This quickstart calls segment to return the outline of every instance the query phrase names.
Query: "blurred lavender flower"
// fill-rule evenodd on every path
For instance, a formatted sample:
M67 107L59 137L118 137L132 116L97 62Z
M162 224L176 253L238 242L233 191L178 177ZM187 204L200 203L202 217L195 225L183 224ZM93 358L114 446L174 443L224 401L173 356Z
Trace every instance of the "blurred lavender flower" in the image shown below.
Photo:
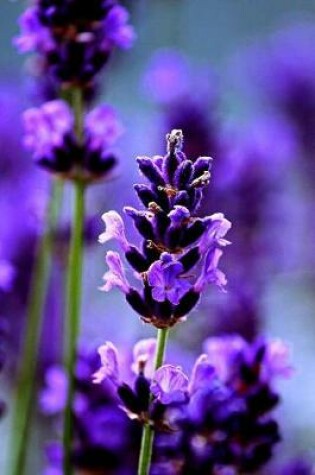
M203 196L203 190L209 183L210 175L211 157L201 157L194 162L188 160L181 150L183 138L181 131L174 130L167 136L168 144L168 154L164 157L138 157L138 164L140 171L149 181L149 185L135 185L135 191L146 209L139 211L130 207L125 207L124 211L132 220L143 241L141 250L129 243L126 237L123 221L115 211L106 212L102 218L107 228L99 239L103 244L114 237L123 249L126 259L136 272L144 288L142 293L129 284L122 262L118 254L111 251L105 257L110 270L104 276L105 284L102 289L106 291L117 286L126 296L128 302L144 321L152 324L158 328L170 327L183 318L195 307L205 286L212 283L222 288L226 283L226 278L218 268L218 262L222 253L220 249L229 243L223 238L231 225L220 212L200 219L196 214ZM194 270L199 267L199 278L194 278Z
M231 126L222 132L222 140L225 144L225 155L218 163L211 200L222 202L222 210L239 224L231 229L231 242L237 242L238 246L232 246L227 267L230 278L229 293L226 298L217 304L217 320L215 324L215 333L240 332L250 341L257 336L262 315L261 300L266 285L275 271L284 265L286 258L282 251L281 234L286 223L285 215L281 202L285 184L284 177L291 162L292 155L296 149L295 139L290 126L284 121L278 118L261 117L241 126ZM206 212L212 211L211 201L207 201L204 207Z
M185 153L193 160L205 153L220 159L222 154L220 139L220 129L218 117L218 94L213 74L209 71L191 65L187 58L179 51L175 49L163 49L156 52L152 57L145 72L142 83L143 88L150 100L154 99L157 104L163 107L164 130L181 129L185 137Z
M286 28L275 33L263 44L257 45L247 52L241 62L248 76L252 86L256 86L265 103L267 98L268 103L276 108L276 112L280 113L293 127L293 131L302 150L311 160L314 154L315 146L314 136L315 126L314 112L315 108L315 60L313 52L313 46L315 38L315 27L310 23L302 23Z
M154 473L185 475L193 473L197 475L253 473L266 464L272 455L274 445L280 440L279 428L272 412L279 402L279 397L274 388L275 378L286 377L291 373L288 351L284 343L276 341L257 341L251 345L238 336L208 339L205 344L206 353L197 360L191 378L189 403L173 414L173 424L177 425L177 431L172 434L160 435L156 446L157 460ZM275 346L283 356L280 366Z
M91 375L96 372L99 364L97 355L83 349L79 351L76 375L76 390L74 407L75 433L72 456L74 465L80 473L113 473L121 475L130 475L135 472L140 441L140 427L132 423L119 408L114 386L109 382L102 382L94 385L91 379ZM65 405L67 380L63 371L60 367L50 367L46 375L46 384L40 396L40 405L43 413L50 417L61 415ZM46 453L49 465L44 473L62 475L62 446L58 442L48 445ZM112 347L106 344L108 359ZM103 363L105 357L103 349L102 353Z
M132 46L135 36L133 28L128 24L129 16L127 10L116 1L110 0L94 0L88 4L81 0L77 0L63 4L56 0L46 1L36 0L35 4L29 7L22 15L19 21L21 32L19 36L15 38L14 43L21 53L34 52L41 54L42 70L64 86L75 85L83 89L91 87L96 76L107 62L114 49L119 48L126 49Z
M27 109L23 116L25 131L24 145L32 151L35 160L38 164L52 172L61 174L72 179L78 173L86 180L98 179L109 174L116 164L116 158L110 150L113 145L124 131L113 108L107 105L99 106L86 115L84 124L85 138L83 144L78 143L73 130L74 124L73 112L65 101L56 100L44 104L38 108Z
M8 261L4 260L0 260L0 291L7 292L11 290L13 285L14 280L16 273L14 268Z

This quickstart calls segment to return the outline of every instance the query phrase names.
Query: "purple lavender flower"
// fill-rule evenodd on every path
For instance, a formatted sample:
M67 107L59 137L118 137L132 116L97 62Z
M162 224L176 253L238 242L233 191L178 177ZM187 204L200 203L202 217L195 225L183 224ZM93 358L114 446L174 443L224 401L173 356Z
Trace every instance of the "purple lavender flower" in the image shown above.
M54 0L44 2L37 0L34 6L29 7L19 20L21 32L14 42L20 52L35 52L41 54L45 72L63 86L78 86L83 89L91 87L95 77L106 64L114 49L119 48L127 49L132 46L135 38L134 30L128 23L129 16L127 10L116 1L108 0L100 0L88 5L78 0L62 5Z
M142 371L146 377L152 377L154 370L154 363L156 348L156 338L148 338L150 339L139 340L135 345L133 349L133 358L132 371L136 374Z
M140 443L140 427L129 419L119 407L114 385L108 383L93 384L91 375L96 373L99 363L99 358L96 352L91 353L84 350L80 350L77 361L75 388L74 421L74 442L72 452L72 458L75 469L81 473L123 473L127 475L132 475L136 469L137 459ZM45 387L40 398L41 411L51 419L54 415L54 422L62 417L66 396L64 373L58 368L54 367L48 370ZM45 474L62 474L62 463L63 457L62 446L59 442L49 443L46 452L48 463ZM107 343L105 352L109 355L112 350L111 346Z
M22 34L14 39L14 43L18 50L22 53L32 52L37 51L41 53L48 53L54 49L54 41L49 31L41 22L39 16L39 10L37 6L31 6L23 13L19 19L19 24Z
M147 275L148 283L152 289L152 296L155 301L162 302L169 300L173 305L178 305L181 299L191 287L190 283L185 278L181 279L181 276L184 272L184 266L170 254L165 252L161 254L160 259L152 264L149 268Z
M151 383L150 389L155 398L163 404L167 404L179 402L183 402L187 399L188 395L188 378L183 372L181 368L170 365L164 365L157 370L154 375L153 379Z
M110 342L106 342L105 344L101 346L98 350L101 360L102 365L100 369L93 375L93 382L97 384L101 383L104 379L108 379L117 384L119 379L118 360L118 354L117 350L114 345Z
M97 179L110 174L116 164L116 158L112 151L112 147L121 134L123 130L115 112L110 106L103 105L92 110L85 118L85 136L83 144L79 143L74 133L74 117L72 111L65 101L55 100L44 104L38 108L33 108L25 111L23 116L25 131L24 143L33 153L34 158L39 165L53 172L72 178L79 173L82 179L89 180Z
M117 362L118 360L118 353L113 344L108 342L99 348L99 354L101 357L101 367L93 376L93 381L98 384L106 380L114 382L117 390L117 394L122 402L125 411L132 420L137 420L142 423L147 423L149 422L155 426L157 430L168 430L168 424L164 417L167 406L176 404L181 405L187 402L188 398L188 379L180 367L166 364L155 370L153 369L156 340L151 338L147 340L142 340L137 343L133 349L134 361L130 367L135 374L132 381L120 381L118 374L119 370Z
M186 58L181 54L175 50L169 49L164 49L156 52L151 58L144 76L142 84L144 90L147 94L149 98L167 104L172 102L185 95L189 89L190 84L189 71L189 66Z
M32 108L25 111L23 115L23 119L25 131L24 143L26 147L32 151L36 160L40 160L44 158L53 159L55 149L62 149L66 135L70 134L73 128L74 120L71 110L67 104L60 100L56 100L44 104L39 108Z
M142 239L141 250L128 242L123 221L116 212L110 211L102 216L106 229L98 240L103 243L111 239L116 239L124 251L126 259L136 272L137 277L143 285L143 292L140 292L127 281L121 262L113 267L110 261L110 271L105 274L105 285L102 290L108 290L115 286L120 288L126 295L127 301L145 322L149 322L159 328L172 326L187 315L197 305L201 293L208 284L213 283L223 289L226 283L226 278L218 268L218 263L222 253L220 249L228 243L224 238L231 225L220 212L203 218L198 217L197 211L203 196L203 188L209 183L211 158L202 156L194 162L188 160L181 150L183 139L181 131L173 130L168 136L168 154L164 157L138 157L138 164L141 174L147 178L149 185L135 185L136 193L146 209L140 210L130 207L125 207L125 212L132 220ZM196 271L200 274L197 279L194 275Z
M251 345L247 343L238 336L208 340L205 346L211 349L208 355L203 355L197 360L190 379L189 390L189 400L181 406L180 411L173 412L172 419L177 431L171 434L160 434L157 439L156 456L156 474L163 473L162 468L166 465L169 469L165 473L175 473L181 475L193 473L198 475L219 474L255 473L268 462L272 455L274 446L280 439L279 428L273 412L279 401L279 396L274 390L271 379L265 379L265 372L270 364L269 351L283 355L285 345L277 340L277 347L282 349L275 351L273 341L258 341ZM288 368L289 364L286 358L279 358L282 362L279 366ZM281 370L279 375L287 376L287 372ZM273 364L278 368L278 355ZM222 372L224 365L228 366Z

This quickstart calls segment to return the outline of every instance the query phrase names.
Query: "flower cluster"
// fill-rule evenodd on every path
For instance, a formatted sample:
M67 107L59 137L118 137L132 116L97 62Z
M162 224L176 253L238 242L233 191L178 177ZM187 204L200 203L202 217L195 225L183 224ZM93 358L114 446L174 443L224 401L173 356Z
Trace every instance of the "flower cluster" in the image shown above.
M83 128L84 132L84 137L81 143L74 132L74 125L75 121L73 113L67 103L61 100L55 100L46 103L38 108L31 108L24 112L24 118L25 135L24 142L26 147L32 151L35 161L41 166L50 171L72 178L79 177L86 180L96 179L105 175L108 176L116 164L117 160L111 148L123 132L123 128L113 108L107 105L102 105L94 109L85 116Z
M217 268L222 252L222 248L228 244L224 237L231 225L221 212L201 218L196 214L203 196L203 190L209 183L212 158L208 157L201 157L194 161L187 159L182 150L183 136L181 130L174 130L167 136L168 148L166 156L140 157L136 160L140 171L150 183L135 185L135 190L145 209L141 211L131 207L125 207L124 211L133 221L136 228L142 239L141 250L128 242L122 218L114 211L107 212L102 217L106 227L105 232L99 236L99 242L104 243L114 238L118 241L128 262L132 267L143 286L142 292L130 285L126 276L120 256L117 252L108 251L106 259L109 269L104 276L105 283L101 290L107 291L117 286L126 296L128 302L144 321L152 324L158 328L170 327L187 316L190 311L196 306L206 285L212 283L223 289L226 283L225 275Z
M78 353L75 385L76 391L74 409L74 428L75 434L72 453L73 463L76 469L85 473L123 473L130 474L134 473L137 461L138 448L140 444L140 427L132 423L119 408L117 398L110 382L104 382L97 385L92 383L91 374L96 371L99 364L98 354L82 349ZM52 366L46 371L45 386L40 395L40 403L41 411L49 418L61 415L66 403L67 379L63 369L58 366ZM48 465L45 474L62 474L62 446L57 441L48 445L46 450Z
M143 423L149 422L156 430L152 475L183 475L189 474L204 475L251 473L261 467L270 459L273 447L280 438L278 426L272 412L280 399L273 385L278 376L286 378L292 374L287 346L279 340L257 341L250 345L238 336L210 338L204 342L204 352L195 363L189 377L182 368L167 363L154 371L154 355L156 348L156 340L152 338L138 341L133 348L132 356L126 352L120 351L108 341L98 349L99 355L81 350L78 356L76 375L76 394L74 407L75 425L75 439L73 447L73 461L79 470L106 472L114 469L116 473L131 474L135 472L140 444L140 430ZM46 388L42 391L40 402L43 412L49 416L61 413L65 406L67 382L63 370L58 367L51 367L46 373ZM54 443L47 451L49 462L57 474L61 473L62 447ZM181 358L181 363L186 366L186 359Z
M225 475L235 475L239 473L253 473L263 466L271 457L274 445L280 440L279 427L272 413L280 398L274 388L274 380L278 377L288 378L293 372L289 362L289 352L287 346L279 340L257 341L253 344L249 344L237 336L218 338L210 338L205 343L205 354L199 357L194 367L190 383L190 400L173 419L177 422L177 430L174 434L161 436L157 445L157 463L154 473L172 474Z
M112 52L116 48L126 49L132 46L135 36L134 30L128 23L129 16L127 10L114 0L93 0L89 2L82 0L73 0L64 2L59 0L36 0L22 15L20 19L21 34L14 41L20 52L36 52L40 54L42 70L50 76L58 83L65 87L76 86L84 89L91 86L95 77L107 62Z
M133 351L134 361L131 368L136 375L132 385L121 380L119 368L119 357L118 350L111 342L107 342L99 348L99 353L102 365L98 371L94 374L93 379L94 383L99 383L106 379L111 381L117 387L117 393L124 405L124 408L131 419L136 419L142 423L149 423L156 428L163 430L169 430L168 425L165 421L164 417L166 406L178 403L182 403L186 401L188 397L188 378L183 372L181 368L171 365L164 365L155 370L153 369L154 363L154 357L156 349L156 339L150 339L146 340L140 340L135 346Z

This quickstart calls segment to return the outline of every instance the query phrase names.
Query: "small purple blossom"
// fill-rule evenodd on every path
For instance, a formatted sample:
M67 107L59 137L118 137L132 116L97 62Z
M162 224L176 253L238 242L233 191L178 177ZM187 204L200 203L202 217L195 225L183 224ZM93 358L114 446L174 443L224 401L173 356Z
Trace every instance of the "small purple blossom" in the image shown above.
M227 336L221 337L210 337L205 341L203 346L209 362L215 369L217 374L222 381L226 382L230 376L231 370L238 355L246 349L246 343L244 339L237 335Z
M172 211L168 215L174 225L180 225L186 220L190 218L190 213L188 209L186 207L182 206L176 205Z
M266 349L266 353L264 359L264 370L265 376L268 381L274 378L279 377L287 379L293 376L294 370L290 362L291 357L290 352L289 346L279 339L275 339L268 342Z
M105 344L99 347L98 351L101 361L101 367L97 372L93 374L93 383L98 384L102 382L106 379L110 379L113 383L118 384L119 378L118 352L116 347L110 342L106 342Z
M104 274L103 279L106 283L99 289L106 292L110 290L115 287L119 288L123 292L127 294L130 288L129 284L127 280L121 259L118 253L112 251L108 251L106 255L106 262L109 268L109 270Z
M61 100L55 100L46 103L40 107L27 110L23 116L25 132L24 143L27 148L31 150L36 161L43 167L55 173L60 173L62 177L73 178L79 178L90 181L109 175L116 164L116 156L111 152L111 147L122 133L123 129L114 110L105 104L93 110L85 117L83 139L79 140L74 129L74 115L67 103Z
M218 286L222 291L227 284L227 280L225 275L218 267L219 261L223 253L221 249L217 248L213 248L207 252L205 259L204 265L200 276L195 285L195 289L198 291L202 291L208 284L214 284Z
M66 135L72 131L74 120L72 113L68 105L64 101L58 100L54 100L46 103L38 108L31 108L24 112L23 117L25 132L24 143L26 147L32 151L36 159L41 158L52 157L54 149L62 148Z
M183 372L181 368L170 365L165 365L156 370L150 388L153 395L163 404L169 404L174 403L183 402L187 399L188 395L188 387L189 381L187 376Z
M113 211L109 211L102 215L102 219L105 225L105 231L99 236L98 240L102 245L112 239L117 240L124 250L129 249L129 244L126 237L125 230L125 226L123 221L121 217L117 212Z
M91 150L103 150L107 152L109 147L111 147L124 132L123 126L119 120L115 109L105 104L94 109L86 115L85 122L85 128Z
M196 391L205 387L210 387L215 377L216 373L214 366L210 363L208 355L202 354L196 361L193 368L192 373L190 378L189 389L190 394L196 393Z
M104 22L103 21L104 37L102 43L101 48L106 50L110 49L114 46L116 46L123 49L127 49L131 48L136 38L136 35L133 27L128 24L129 18L129 14L127 10L123 7L119 5L115 5L109 12Z
M167 253L163 253L160 258L160 260L152 264L149 269L147 274L148 282L152 290L153 299L161 303L167 299L176 306L180 300L191 287L190 283L182 275L184 271L183 265Z
M202 252L207 252L208 249L214 245L218 245L224 247L231 243L224 238L227 233L231 228L232 225L230 221L226 219L222 213L216 213L210 216L210 222L209 226L200 243L200 248Z
M41 24L39 17L39 10L37 6L31 6L25 10L19 19L19 24L21 31L20 35L14 39L14 44L21 53L24 53L38 51L42 53L46 53L54 49L54 41L47 27Z
M164 49L156 52L152 57L149 63L147 70L143 79L143 86L148 96L156 101L166 104L175 100L182 96L188 91L190 83L189 74L189 68L187 60L182 54L175 50L168 49Z
M132 370L136 375L139 371L143 371L146 377L152 377L154 370L154 361L156 349L156 338L148 338L150 339L145 339L138 341L135 345L133 349L133 357Z

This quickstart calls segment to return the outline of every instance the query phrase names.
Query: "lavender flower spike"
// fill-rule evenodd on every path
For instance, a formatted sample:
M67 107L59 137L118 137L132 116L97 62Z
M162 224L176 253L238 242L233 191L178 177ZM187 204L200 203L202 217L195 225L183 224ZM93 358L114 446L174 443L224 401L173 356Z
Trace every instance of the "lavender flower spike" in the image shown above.
M203 190L209 184L212 159L204 156L194 160L188 160L182 150L183 142L182 130L173 130L167 137L167 152L165 156L139 157L137 160L140 173L149 183L143 184L136 184L134 188L143 207L139 210L126 205L124 209L126 215L131 218L137 231L141 237L141 243L139 247L127 243L121 218L117 214L103 215L107 229L100 239L103 243L113 237L119 241L125 253L125 258L136 273L142 285L141 289L131 287L126 293L126 298L131 307L140 315L143 321L150 323L158 328L168 328L185 319L198 303L202 293L208 284L214 284L222 289L226 283L225 275L217 268L224 247L228 244L224 237L232 224L220 213L203 217L198 216L198 211L203 195Z
M39 108L32 108L24 112L23 118L25 131L24 143L26 147L32 151L34 158L39 165L48 170L69 179L78 178L85 181L94 181L111 174L117 160L111 148L123 132L123 128L113 108L105 104L89 112L84 120L84 136L81 142L74 131L74 117L73 112L65 101L60 100L48 101Z
M107 342L99 348L98 350L101 360L101 366L99 370L93 375L93 383L97 384L101 383L103 380L108 379L112 381L113 383L118 384L119 377L118 356L118 352L115 346L111 342Z
M155 398L163 404L167 404L183 402L188 399L188 385L189 381L187 376L183 372L180 367L176 367L171 365L164 365L156 371L150 386L151 391Z

